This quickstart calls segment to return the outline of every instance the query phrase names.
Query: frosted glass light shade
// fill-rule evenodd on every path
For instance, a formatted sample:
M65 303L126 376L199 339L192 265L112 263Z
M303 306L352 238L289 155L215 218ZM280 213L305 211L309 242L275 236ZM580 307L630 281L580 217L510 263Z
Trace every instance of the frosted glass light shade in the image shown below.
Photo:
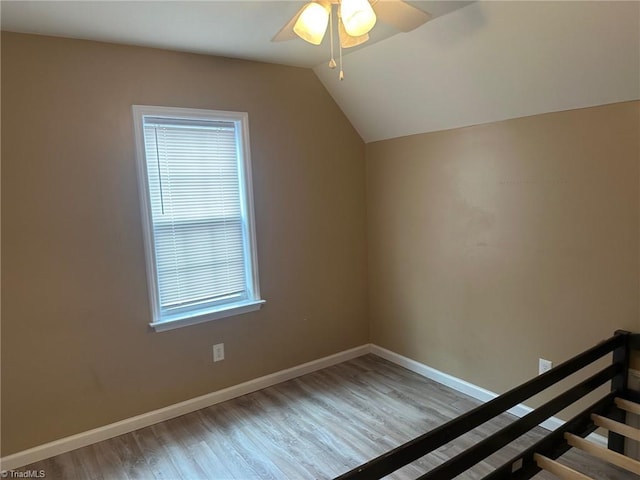
M339 37L342 48L348 48L356 46L361 44L369 40L369 35L365 34L361 36L355 37L349 35L346 31L342 22L339 22Z
M329 10L319 3L313 2L309 2L304 8L293 28L294 32L302 39L312 44L317 45L321 43L327 29L329 17Z
M376 23L376 16L368 0L342 0L340 6L341 18L346 31L350 36L355 37L362 36L370 31Z

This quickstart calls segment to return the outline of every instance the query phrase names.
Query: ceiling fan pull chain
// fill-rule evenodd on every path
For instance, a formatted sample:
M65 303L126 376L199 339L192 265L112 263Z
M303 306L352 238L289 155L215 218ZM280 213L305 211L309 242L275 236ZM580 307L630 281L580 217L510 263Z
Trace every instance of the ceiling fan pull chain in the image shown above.
M330 35L331 57L330 61L329 62L329 68L334 69L336 68L336 63L334 57L334 40L333 17L333 5L330 5L330 12L329 21Z
M344 80L343 64L342 43L342 42L339 37L339 56L340 68L339 77L340 81ZM340 16L338 16L338 21L341 22L342 20Z

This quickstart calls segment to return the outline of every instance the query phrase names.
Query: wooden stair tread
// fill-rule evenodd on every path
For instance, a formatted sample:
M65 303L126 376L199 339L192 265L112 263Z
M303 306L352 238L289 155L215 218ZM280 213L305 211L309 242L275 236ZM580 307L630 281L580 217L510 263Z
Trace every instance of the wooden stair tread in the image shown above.
M615 398L615 403L617 407L630 413L636 414L640 415L640 404L627 400L620 398Z
M591 418L595 425L599 427L604 428L612 432L619 434L636 441L640 441L640 430L631 426L596 414L592 414Z
M564 435L565 439L570 446L577 448L593 456L636 474L640 474L640 462L631 458L598 445L588 441L580 437L570 433L565 433Z
M534 459L539 467L564 480L593 480L592 478L560 463L537 453L534 454Z

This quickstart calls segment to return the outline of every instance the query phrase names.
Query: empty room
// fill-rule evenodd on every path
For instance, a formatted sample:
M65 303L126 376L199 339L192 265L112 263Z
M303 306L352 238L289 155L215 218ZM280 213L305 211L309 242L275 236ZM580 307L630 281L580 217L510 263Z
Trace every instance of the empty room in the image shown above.
M8 478L89 479L433 479L559 479L630 480L640 478L640 1L441 1L365 0L251 1L50 1L0 0L1 162L0 477Z

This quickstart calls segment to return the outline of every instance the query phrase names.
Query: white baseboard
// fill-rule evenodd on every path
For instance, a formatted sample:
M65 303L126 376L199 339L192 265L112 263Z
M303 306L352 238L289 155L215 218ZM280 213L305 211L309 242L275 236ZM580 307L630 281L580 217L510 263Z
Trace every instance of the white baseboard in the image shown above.
M370 352L370 346L367 344L255 379L227 388L133 417L28 449L2 458L0 462L0 470L12 470L42 460L105 440L204 408L280 383L366 354Z
M497 394L485 389L373 344L366 344L348 350L255 379L230 387L127 419L41 445L4 457L0 459L0 470L12 470L23 466L143 428L167 420L290 380L295 378L366 354L371 353L483 402L497 398ZM556 417L552 417L540 425L544 428L552 431L565 423ZM521 404L512 408L508 412L520 418L533 410L529 407ZM599 435L593 434L588 437L595 442L606 446L606 439Z
M483 402L490 401L499 395L490 391L466 381L440 371L421 363L376 345L371 345L371 353L423 376ZM518 404L507 412L519 418L521 418L534 410L532 408L523 404ZM564 421L556 417L551 417L539 425L548 430L552 431L563 425ZM595 443L605 446L607 445L607 439L599 434L592 433L588 438Z

